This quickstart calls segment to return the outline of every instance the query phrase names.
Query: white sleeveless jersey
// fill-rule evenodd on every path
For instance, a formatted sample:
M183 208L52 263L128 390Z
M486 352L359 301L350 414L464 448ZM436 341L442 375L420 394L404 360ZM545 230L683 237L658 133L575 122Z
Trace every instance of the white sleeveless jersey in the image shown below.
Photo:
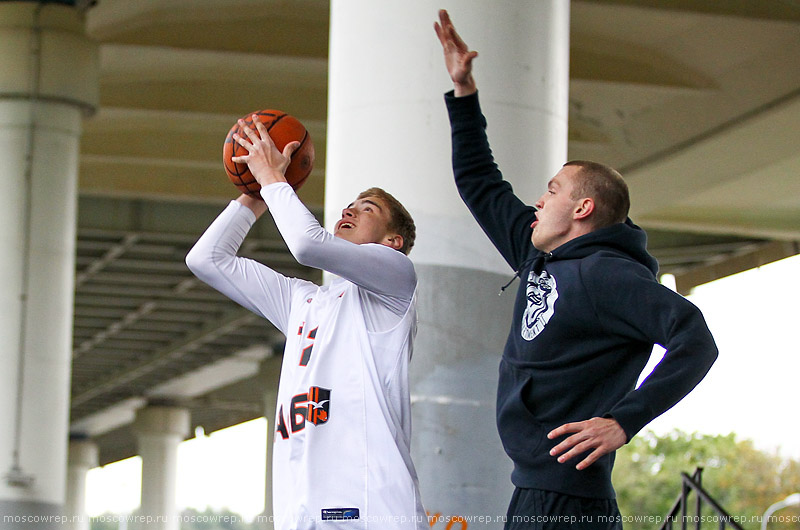
M279 389L273 462L274 514L277 528L427 528L427 520L419 498L416 476L410 457L410 408L407 373L416 317L413 303L398 325L385 332L374 333L367 330L362 306L371 302L362 290L350 282L339 280L324 288L310 284L296 289L293 295Z
M312 250L323 246L317 266L344 277L322 287L304 280L287 278L257 262L234 256L255 218L249 209L234 201L212 224L187 256L187 264L198 277L245 307L270 320L286 337L274 423L273 470L273 513L277 530L324 529L387 529L420 530L430 528L420 498L416 473L410 455L411 414L407 372L416 328L415 275L407 256L378 244L357 245L338 239L322 229L287 184L274 184L261 191L285 240L294 254L297 241L310 238ZM405 285L393 286L395 278L404 278ZM311 251L311 262L319 259Z

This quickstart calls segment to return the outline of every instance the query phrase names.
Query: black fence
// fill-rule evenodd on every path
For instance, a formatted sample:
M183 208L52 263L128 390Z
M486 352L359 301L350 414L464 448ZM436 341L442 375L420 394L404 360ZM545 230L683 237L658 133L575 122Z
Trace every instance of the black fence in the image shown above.
M714 520L718 522L720 530L724 530L728 526L735 530L744 530L741 526L718 504L702 486L702 468L698 467L691 477L685 473L681 473L682 479L682 486L681 493L661 526L659 530L674 530L674 527L683 530L693 529L701 530L701 523L707 519L701 512L704 504L715 512ZM690 498L692 491L695 496L695 506L693 515L688 513Z

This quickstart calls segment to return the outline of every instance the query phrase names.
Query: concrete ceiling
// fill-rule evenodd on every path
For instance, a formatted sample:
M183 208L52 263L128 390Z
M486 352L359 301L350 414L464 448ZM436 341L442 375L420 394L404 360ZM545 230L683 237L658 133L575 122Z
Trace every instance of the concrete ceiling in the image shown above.
M264 384L274 384L282 338L277 332L195 280L183 265L183 256L205 227L235 191L221 173L222 141L236 118L269 102L303 120L315 141L317 157L313 175L299 195L319 214L324 198L329 2L324 0L101 0L87 12L88 33L101 43L100 110L85 122L80 161L80 192L71 432L93 436L100 444L102 463L136 454L129 424L133 411L148 401L178 403L191 407L193 423L210 431L263 415L261 394ZM748 2L735 0L572 0L569 157L600 160L619 168L631 186L634 219L649 230L651 251L659 258L663 272L675 273L682 292L700 283L800 252L800 75L800 2L795 0ZM294 264L275 229L262 226L247 239L245 252L295 276L318 279L318 273Z

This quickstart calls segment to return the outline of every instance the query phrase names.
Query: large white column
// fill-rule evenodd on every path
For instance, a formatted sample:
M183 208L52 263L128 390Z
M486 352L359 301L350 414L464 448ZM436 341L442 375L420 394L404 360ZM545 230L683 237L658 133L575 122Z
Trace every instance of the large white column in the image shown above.
M74 530L89 530L91 525L86 510L86 480L88 471L98 465L98 449L96 444L88 439L73 439L69 441L66 495L64 512L68 518L67 528Z
M510 322L513 291L498 298L499 288L513 275L463 206L453 184L450 156L450 133L442 94L453 87L445 70L441 48L432 28L439 8L446 8L469 46L480 53L474 69L494 154L504 174L522 199L532 204L565 160L567 140L569 0L485 0L377 2L370 0L332 0L329 75L329 109L326 184L326 219L329 226L338 218L340 209L364 189L377 184L405 203L417 222L418 242L411 254L419 275L419 330L411 368L413 415L412 453L420 478L422 500L430 514L451 517L478 515L501 516L487 526L500 528L511 495L510 462L499 443L494 416L498 364ZM446 528L447 521L435 522L433 528ZM450 520L451 528L459 528L458 520ZM468 527L481 526L474 519Z
M137 411L134 427L137 438L139 453L142 459L142 480L141 505L139 513L141 517L140 528L151 530L179 530L177 500L177 455L178 445L188 436L190 427L190 415L187 409L175 407L151 405Z
M20 517L61 514L65 497L76 218L78 153L82 116L97 106L98 47L85 36L83 16L69 6L28 2L4 2L0 4L0 186L0 320L0 478L0 518L7 528L29 528ZM42 523L38 528L62 528L62 523Z

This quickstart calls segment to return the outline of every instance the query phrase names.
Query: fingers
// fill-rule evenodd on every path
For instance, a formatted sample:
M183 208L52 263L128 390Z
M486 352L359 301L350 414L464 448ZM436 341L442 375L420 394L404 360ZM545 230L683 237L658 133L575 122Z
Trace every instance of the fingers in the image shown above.
M440 43L444 46L445 42L443 36L443 31L437 22L434 22L434 29L438 39L439 39Z
M439 17L440 23L442 28L446 28L449 30L454 30L454 27L449 15L448 11L444 9L440 9L438 15L439 13Z
M243 147L247 152L247 154L238 156L231 157L231 160L235 163L239 163L246 164L250 158L254 146L249 142L238 134L234 133L232 136L233 140Z
M613 418L593 418L585 421L565 424L548 433L548 438L553 439L568 434L573 433L550 450L550 456L558 456L558 463L564 463L577 456L593 450L575 467L579 470L587 468L604 455L614 451L624 445L627 438L623 430Z
M476 92L475 82L472 76L472 62L479 54L474 51L470 51L466 44L457 32L446 10L439 10L439 21L434 23L434 29L443 49L445 60L445 65L455 86L455 96L463 96Z
M292 154L300 147L301 143L298 141L294 141L289 143L285 146L282 155L288 159L291 159Z
M569 423L563 425L547 434L548 439L553 439L569 433L580 433L585 422ZM583 439L576 434L566 438L550 450L550 456L556 456L573 447ZM559 462L564 462L570 459L575 451L571 451L558 458Z
M256 114L253 114L251 118L256 130L254 131L247 123L244 119L240 118L238 121L241 131L246 135L248 139L246 139L239 134L235 133L231 136L235 141L247 150L248 154L230 158L234 163L247 163L255 151L259 150L259 146L264 145L264 151L268 151L275 147L266 127ZM291 151L292 153L298 146L294 146Z
M253 114L251 119L257 131L255 131L249 126L245 120L241 118L238 120L238 124L245 135L249 139L251 143L249 143L240 135L234 133L233 137L241 145L245 147L251 146L257 144L260 140L270 145L274 144L265 125L260 120L256 114Z
M239 125L243 133L249 138L253 145L254 145L261 139L256 132L251 129L244 120L240 118L238 121L238 125ZM253 120L256 124L261 123L254 114Z
M551 456L561 455L557 459L559 463L563 463L593 448L591 441L576 434L568 438L550 451ZM567 453L559 454L568 449Z
M442 45L446 47L447 44L446 29L453 24L450 21L449 16L446 10L439 10L439 22L434 22L434 30Z
M236 163L246 163L254 146L254 144L258 139L243 119L239 119L237 123L242 131L253 143L244 138L240 134L234 133L231 138L240 145L247 151L247 155L232 157L231 160Z
M604 451L597 449L588 454L590 455L575 466L577 470L584 470L598 460L602 456L610 451Z
M440 23L434 23L434 27L436 34L444 48L447 49L453 46L457 49L465 48L466 47L460 37L458 36L446 10L440 10L439 15Z
M573 446L572 449L557 458L559 463L564 463L594 448L589 455L576 465L576 470L581 470L585 469L594 463L602 456L610 452L611 450L602 446L594 447L594 441L590 440L586 440Z
M572 432L576 432L580 430L582 422L577 423L568 423L561 426L551 431L547 436L548 439L553 439L568 433Z
M274 143L266 127L260 119L254 114L252 118L254 122L261 139L265 142L272 146Z
M462 65L465 70L472 70L472 61L478 56L478 52L474 51L470 51L463 57Z
M440 15L442 34L445 40L452 43L459 52L466 52L468 48L465 43L456 30L446 10L441 10Z

